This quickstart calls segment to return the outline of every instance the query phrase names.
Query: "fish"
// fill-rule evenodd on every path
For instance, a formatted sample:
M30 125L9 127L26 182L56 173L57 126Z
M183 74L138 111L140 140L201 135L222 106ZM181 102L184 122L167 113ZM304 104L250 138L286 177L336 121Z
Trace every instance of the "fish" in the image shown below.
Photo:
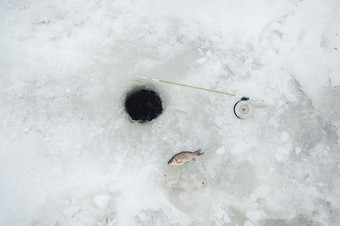
M168 162L169 165L182 165L192 160L196 157L205 153L201 152L201 149L197 149L199 150L193 152L187 151L180 152L174 155Z

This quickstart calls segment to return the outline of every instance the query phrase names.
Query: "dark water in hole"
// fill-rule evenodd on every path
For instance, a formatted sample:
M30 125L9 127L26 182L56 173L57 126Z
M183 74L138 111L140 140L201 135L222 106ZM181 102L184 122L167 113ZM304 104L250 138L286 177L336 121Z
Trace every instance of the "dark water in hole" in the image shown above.
M158 94L155 91L144 89L140 90L138 90L134 91L127 95L126 99L125 100L125 109L127 113L128 113L132 120L137 121L141 123L146 123L144 122L150 121L156 118L162 113L163 109L162 105L162 101Z

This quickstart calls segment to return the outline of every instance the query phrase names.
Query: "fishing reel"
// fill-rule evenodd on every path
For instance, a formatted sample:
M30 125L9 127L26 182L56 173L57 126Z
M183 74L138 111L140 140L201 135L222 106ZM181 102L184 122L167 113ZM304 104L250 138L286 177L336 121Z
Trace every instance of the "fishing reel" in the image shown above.
M246 119L250 117L252 115L253 111L253 107L251 103L247 97L242 97L240 101L239 101L235 104L233 109L236 116L237 117L241 119Z
M240 101L237 102L234 106L233 110L235 115L240 119L246 119L250 117L253 113L254 112L254 108L262 108L272 106L263 102L252 101L247 97L242 97Z

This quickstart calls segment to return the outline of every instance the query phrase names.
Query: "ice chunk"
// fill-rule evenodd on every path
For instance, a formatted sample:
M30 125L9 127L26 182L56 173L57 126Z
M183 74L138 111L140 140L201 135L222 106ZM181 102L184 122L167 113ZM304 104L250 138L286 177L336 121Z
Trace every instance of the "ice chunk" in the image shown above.
M281 141L286 142L289 140L289 136L288 131L287 133L286 131L282 133L281 136Z
M225 152L225 148L224 147L220 147L220 148L216 150L216 153L220 155L224 154Z
M277 151L275 155L275 159L280 162L282 162L287 161L290 155L290 148L288 147L279 147L278 146Z
M270 189L269 185L263 185L257 189L256 192L258 197L260 198L264 198L268 193Z
M255 226L255 224L248 220L244 223L244 226Z
M205 57L203 57L201 58L196 61L198 64L202 64L207 61L207 58Z
M331 84L333 87L340 86L340 79L339 72L340 74L339 70L333 70L331 74L329 75L331 82Z
M262 219L265 215L263 211L255 210L251 211L248 211L246 215L247 218L254 222L256 222Z
M97 206L103 209L105 209L107 206L110 200L110 196L109 195L101 194L99 195L97 195L93 197L93 200Z
M226 214L223 216L223 219L224 223L230 223L231 221L230 217Z
M340 128L338 128L336 132L337 135L340 139Z
M295 147L295 152L298 156L301 152L301 148L299 147Z

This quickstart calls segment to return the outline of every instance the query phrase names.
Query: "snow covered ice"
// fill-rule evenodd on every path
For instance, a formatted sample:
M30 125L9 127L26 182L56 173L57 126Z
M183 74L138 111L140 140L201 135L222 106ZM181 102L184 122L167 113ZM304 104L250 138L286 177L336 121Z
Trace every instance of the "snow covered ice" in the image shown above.
M1 0L0 8L0 225L51 225L247 225L340 225L340 2L335 0L257 0L217 0L159 1L153 0L47 1L29 0L17 1ZM123 108L124 95L139 85L151 86L163 100L163 113L151 123L141 124L131 122ZM270 108L255 109L251 118L244 120L237 119L232 110L238 99L224 95L142 80L137 76L144 76L234 93L262 100L275 106ZM205 153L197 161L176 167L165 164L174 154L184 150L193 151L200 148Z

